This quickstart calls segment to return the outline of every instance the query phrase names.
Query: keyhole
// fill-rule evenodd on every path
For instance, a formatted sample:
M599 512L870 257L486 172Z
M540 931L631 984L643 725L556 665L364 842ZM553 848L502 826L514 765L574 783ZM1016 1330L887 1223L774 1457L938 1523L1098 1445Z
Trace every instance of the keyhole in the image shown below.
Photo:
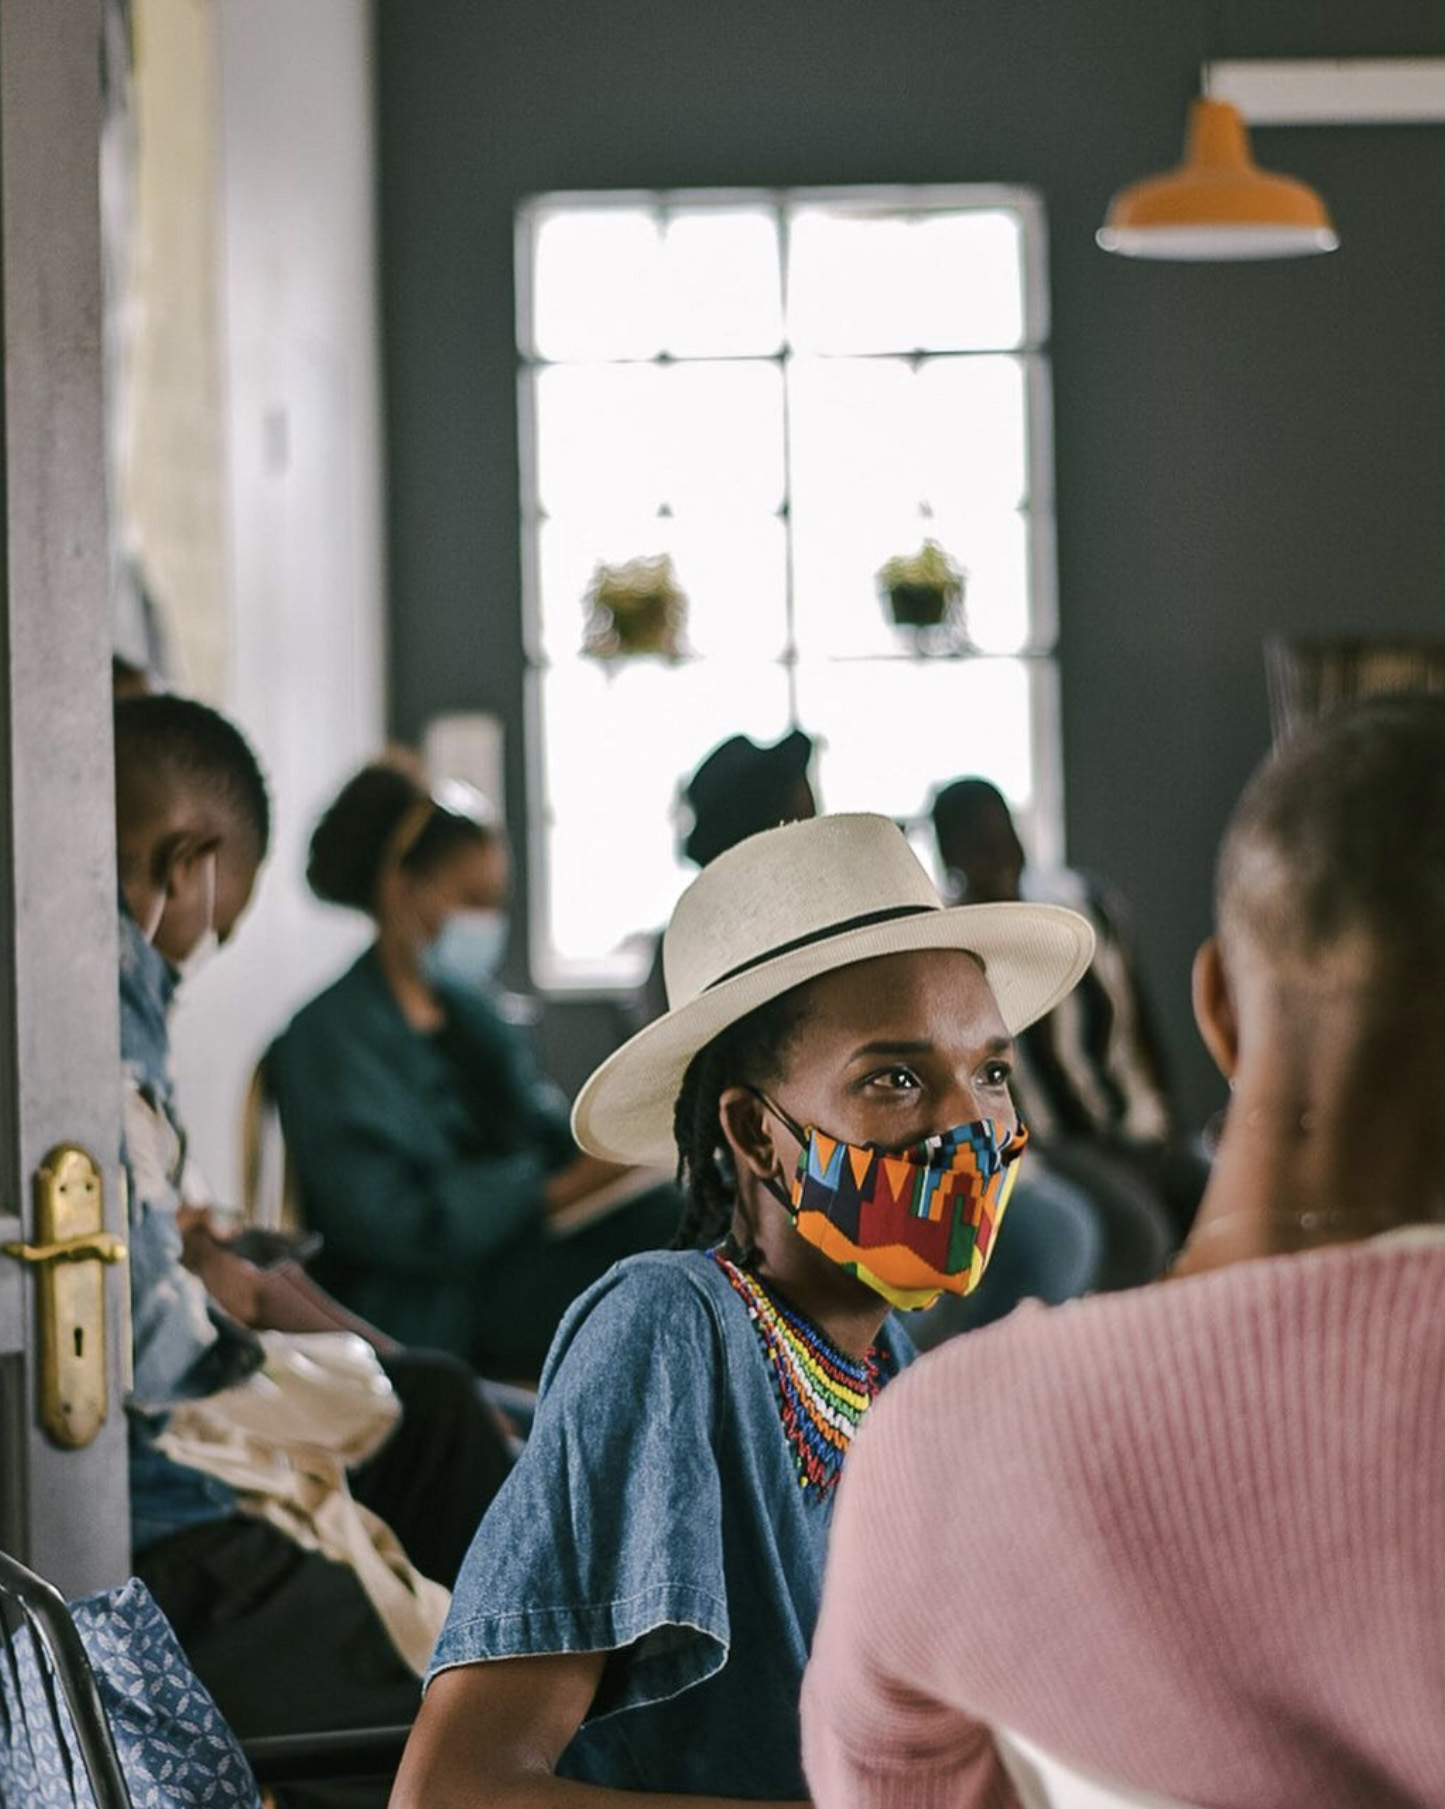
M75 1357L79 1359L83 1357L84 1333L83 1327L78 1326L74 1328L73 1339Z

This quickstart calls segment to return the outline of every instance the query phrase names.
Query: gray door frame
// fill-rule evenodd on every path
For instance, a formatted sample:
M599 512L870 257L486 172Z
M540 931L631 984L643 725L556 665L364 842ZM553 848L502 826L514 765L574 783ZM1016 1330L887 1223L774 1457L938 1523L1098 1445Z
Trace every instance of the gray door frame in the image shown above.
M126 1235L118 1172L120 1103L109 605L103 425L99 184L101 8L98 0L0 0L0 306L3 310L3 459L0 543L0 1241L34 1238L33 1179L48 1151L61 1142L83 1146L104 1172L107 1229ZM130 1357L125 1265L106 1269L108 1415L92 1444L62 1451L39 1427L34 1353L36 1281L12 1259L0 1255L0 1542L71 1594L115 1581L128 1571L129 1527L122 1400Z

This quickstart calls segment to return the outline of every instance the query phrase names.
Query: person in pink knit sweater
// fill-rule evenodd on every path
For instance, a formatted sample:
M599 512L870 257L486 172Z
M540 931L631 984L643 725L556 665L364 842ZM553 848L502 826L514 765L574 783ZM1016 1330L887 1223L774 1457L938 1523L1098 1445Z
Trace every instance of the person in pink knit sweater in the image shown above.
M1445 1110L1445 700L1393 698L1355 707L1288 742L1250 781L1226 833L1217 870L1216 933L1196 958L1193 993L1201 1034L1232 1088L1226 1126L1197 1224L1170 1279L1140 1291L1017 1314L928 1356L881 1401L855 1445L840 1494L803 1706L805 1768L819 1809L1000 1809L1117 1804L1242 1809L1443 1809L1445 1788Z

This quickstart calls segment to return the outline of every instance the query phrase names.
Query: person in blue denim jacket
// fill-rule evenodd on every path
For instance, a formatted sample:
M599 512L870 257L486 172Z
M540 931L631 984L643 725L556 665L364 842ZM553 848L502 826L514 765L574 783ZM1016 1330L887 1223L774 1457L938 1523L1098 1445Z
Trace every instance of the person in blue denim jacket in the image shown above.
M578 1143L606 1160L658 1162L675 1150L689 1203L675 1250L627 1258L571 1308L551 1349L529 1446L483 1521L461 1571L391 1809L486 1801L496 1809L578 1806L624 1789L675 1802L802 1800L798 1696L816 1616L834 1491L852 1438L870 1402L911 1358L910 1339L890 1313L972 1288L984 1271L1027 1137L1007 1092L1013 1034L1064 996L1088 964L1089 926L1069 910L1020 904L946 909L897 827L877 816L801 821L748 839L707 867L679 902L664 941L670 1011L611 1056L581 1090L573 1115Z
M169 1018L183 980L230 937L249 900L269 838L269 800L256 757L233 724L198 702L173 696L145 696L116 706L121 1041L134 1381L127 1400L133 1561L231 1725L243 1736L405 1722L414 1712L420 1689L352 1569L303 1547L245 1509L232 1489L200 1469L171 1460L159 1444L173 1409L244 1380L263 1360L256 1329L373 1331L297 1278L255 1268L213 1232L189 1155L171 1072ZM397 1532L414 1564L435 1582L450 1585L476 1520L510 1465L505 1440L467 1367L449 1356L403 1350L380 1339L381 1360L403 1409L400 1424L376 1453L350 1472L351 1493ZM316 1784L291 1792L288 1809L384 1802L386 1789Z

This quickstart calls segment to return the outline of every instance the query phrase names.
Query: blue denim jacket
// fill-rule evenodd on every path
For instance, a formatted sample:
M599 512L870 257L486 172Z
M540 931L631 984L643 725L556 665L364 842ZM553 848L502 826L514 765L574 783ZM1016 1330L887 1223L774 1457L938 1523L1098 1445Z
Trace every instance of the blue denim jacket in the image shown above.
M146 940L122 903L120 911L120 1017L122 1065L128 1108L138 1100L170 1131L171 1156L165 1163L136 1161L128 1141L121 1150L127 1185L133 1356L133 1390L128 1402L133 1549L139 1550L174 1531L236 1512L234 1492L200 1472L171 1462L154 1445L170 1407L180 1400L205 1396L242 1378L260 1363L258 1340L213 1307L200 1280L184 1268L177 1213L186 1142L175 1112L168 1023L177 983L172 968Z
M742 1798L803 1798L798 1698L817 1613L833 1496L800 1487L766 1358L744 1303L713 1260L700 1252L658 1252L622 1261L572 1307L554 1342L529 1443L484 1519L464 1563L431 1672L480 1660L568 1652L608 1654L593 1709L558 1764L560 1774L618 1788ZM890 1372L913 1354L906 1335L890 1320L883 1338Z

